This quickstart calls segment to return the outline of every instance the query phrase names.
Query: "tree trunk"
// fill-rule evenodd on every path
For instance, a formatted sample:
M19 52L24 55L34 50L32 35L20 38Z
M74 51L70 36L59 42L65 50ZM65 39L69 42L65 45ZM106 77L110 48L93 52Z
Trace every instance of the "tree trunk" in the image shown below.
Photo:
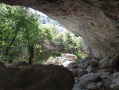
M6 49L5 56L6 56L5 59L6 62L7 58L9 51L10 46L12 45L16 38L17 34L19 30L17 30L12 40L9 45Z
M29 48L29 64L33 64L32 60L34 56L34 45L30 45L32 46L29 46L28 50Z

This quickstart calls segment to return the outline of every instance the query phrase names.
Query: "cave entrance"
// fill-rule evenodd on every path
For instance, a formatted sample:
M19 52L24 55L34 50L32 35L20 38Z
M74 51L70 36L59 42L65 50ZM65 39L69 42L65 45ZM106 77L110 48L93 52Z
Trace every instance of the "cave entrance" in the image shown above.
M55 20L59 22L69 30L78 35L81 36L90 47L94 57L100 59L104 58L111 55L118 55L119 53L119 40L118 42L119 35L118 31L119 27L118 22L118 2L113 2L113 4L110 0L108 3L103 0L99 0L99 2L90 0L89 1L83 0L76 0L78 1L70 0L65 0L67 1L61 0L23 0L25 1L17 0L0 0L0 3L4 3L10 5L16 5L28 7L33 8L39 11L41 11L45 13L50 17ZM109 12L111 10L114 12ZM113 8L114 10L114 11L112 10Z
M1 25L0 25L2 29L1 36L1 44L0 51L1 49L0 56L1 60L2 60L8 63L11 63L15 61L21 61L19 60L25 61L29 61L29 64L36 63L40 63L43 61L45 61L50 58L50 59L55 57L55 59L60 56L65 56L63 57L69 56L70 58L79 59L77 60L87 57L87 55L83 53L85 53L84 46L84 42L82 38L65 29L61 24L51 19L46 15L33 9L29 8L22 7L16 6L10 6L3 4L0 5L1 18L0 16L1 21Z

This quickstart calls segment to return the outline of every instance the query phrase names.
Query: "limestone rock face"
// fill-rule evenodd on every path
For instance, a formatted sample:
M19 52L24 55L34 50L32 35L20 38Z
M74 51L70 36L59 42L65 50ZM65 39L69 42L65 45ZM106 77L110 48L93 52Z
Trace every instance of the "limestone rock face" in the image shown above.
M86 42L89 47L91 47L92 55L98 58L103 58L110 55L115 54L119 54L119 0L21 0L0 0L0 3L5 3L11 5L19 5L29 7L36 9L45 13L49 16L55 20L56 20L66 27L69 30L73 32L78 35L82 36L83 38Z
M0 72L0 90L72 90L74 82L73 74L67 69L62 66L52 65L33 65L23 68L17 68L11 67L13 68L7 68L4 70Z

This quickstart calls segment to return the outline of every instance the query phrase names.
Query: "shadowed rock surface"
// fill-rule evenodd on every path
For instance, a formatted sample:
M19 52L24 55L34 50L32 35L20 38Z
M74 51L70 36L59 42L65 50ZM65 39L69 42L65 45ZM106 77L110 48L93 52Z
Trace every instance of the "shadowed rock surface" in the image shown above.
M85 41L86 41L87 45L91 48L92 56L94 56L97 58L103 58L110 55L118 55L119 53L119 0L0 0L0 3L5 3L11 5L19 5L33 8L43 12L55 20L59 22L63 25L68 29L78 35L82 36Z
M14 68L16 67L7 68L4 70L0 72L0 90L72 90L74 82L74 80L72 72L62 66L50 65L30 65L30 66L23 68Z
M95 60L83 59L78 63L74 64L73 66L69 68L73 73L75 80L75 84L73 90L119 90L119 68L116 66L119 66L119 63L114 63L117 61L119 61L119 56L111 56L107 57L99 61ZM104 63L103 67L105 68L100 68L99 63L101 64L104 59ZM84 67L79 67L81 66L80 65L82 66L82 64L85 65L86 63L87 67L84 69ZM90 62L88 65L87 62ZM91 67L91 69L88 68ZM110 67L107 67L108 66Z

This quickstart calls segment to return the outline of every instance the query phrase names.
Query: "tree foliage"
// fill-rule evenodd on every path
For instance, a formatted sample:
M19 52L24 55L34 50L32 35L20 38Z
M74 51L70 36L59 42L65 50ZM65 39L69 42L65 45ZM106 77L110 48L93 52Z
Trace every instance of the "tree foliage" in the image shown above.
M0 33L1 40L0 45L1 55L2 53L1 58L5 61L9 61L9 63L12 62L13 58L13 54L14 56L17 50L19 51L22 47L23 47L27 49L28 54L29 58L33 58L32 57L31 51L33 53L32 47L33 49L34 45L34 44L39 34L39 21L40 21L37 15L29 12L28 9L28 8L21 7L17 6L13 6L13 7L6 5L2 4L1 6L0 4L0 21L1 21L0 26L1 34Z
M41 25L39 16L41 16L37 13L32 13L28 8L17 6L10 6L2 4L0 6L0 60L10 63L14 61L23 60L25 60L32 64L34 60L35 63L42 61L42 60L46 60L51 56L58 56L62 54L60 53L72 53L76 55L80 58L82 58L82 55L86 56L80 52L83 50L83 46L81 44L81 39L75 35L69 32L70 31L61 32L60 28L55 25L56 24L51 24Z

